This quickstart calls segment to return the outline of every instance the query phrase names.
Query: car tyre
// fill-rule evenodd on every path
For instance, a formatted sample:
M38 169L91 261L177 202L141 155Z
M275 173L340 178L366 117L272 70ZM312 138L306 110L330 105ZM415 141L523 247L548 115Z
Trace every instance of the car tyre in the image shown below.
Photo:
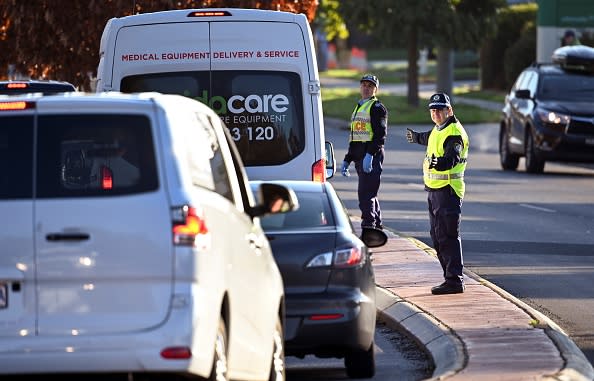
M507 170L515 171L517 169L519 162L519 155L513 154L510 151L508 143L508 137L507 128L503 125L500 135L499 150L500 158L500 162L502 169Z
M534 142L534 138L530 132L528 132L526 138L525 160L525 164L526 172L531 173L542 173L544 169L545 161L539 158L537 155Z
M221 317L219 321L215 342L213 364L210 375L208 379L210 381L228 381L227 374L228 369L227 362L227 348L228 344L226 324L222 317Z
M370 378L374 376L375 372L375 366L374 347L373 342L368 350L354 350L346 354L344 361L348 377L353 378Z
M277 317L277 322L276 322L273 340L273 347L271 367L270 372L269 381L285 381L286 375L285 353L284 348L284 331L280 317Z

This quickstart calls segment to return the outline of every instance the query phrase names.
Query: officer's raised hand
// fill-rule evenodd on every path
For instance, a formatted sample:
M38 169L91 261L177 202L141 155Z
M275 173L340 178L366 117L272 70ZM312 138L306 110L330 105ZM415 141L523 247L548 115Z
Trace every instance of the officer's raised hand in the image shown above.
M444 157L436 157L433 153L430 159L428 168L431 169L435 169L439 171L447 170Z
M366 154L363 160L363 171L366 173L371 173L372 169L373 156L371 154L367 153Z
M407 127L406 135L407 141L410 143L418 143L418 133L408 128Z
M349 164L347 161L343 161L341 169L341 172L342 176L348 177L350 176L349 169Z

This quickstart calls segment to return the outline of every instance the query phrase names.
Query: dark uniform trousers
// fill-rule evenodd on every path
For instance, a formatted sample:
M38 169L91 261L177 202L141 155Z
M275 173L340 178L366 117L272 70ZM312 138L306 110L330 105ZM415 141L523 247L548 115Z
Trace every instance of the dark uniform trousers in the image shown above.
M428 205L430 220L430 234L439 260L443 270L443 275L447 283L458 285L463 284L463 265L461 241L459 231L462 201L450 187L447 186L438 190L433 190L428 192Z
M362 213L361 217L362 221L361 226L381 227L382 223L382 219L380 205L377 197L380 185L383 161L384 161L384 150L380 149L373 157L372 166L372 171L369 173L364 173L362 165L363 160L359 160L355 161L355 166L358 176L358 193L359 207Z

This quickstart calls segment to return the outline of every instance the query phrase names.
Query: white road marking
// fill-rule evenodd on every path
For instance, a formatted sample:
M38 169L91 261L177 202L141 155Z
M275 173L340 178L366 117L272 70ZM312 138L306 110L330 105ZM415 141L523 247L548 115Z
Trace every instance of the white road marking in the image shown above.
M533 205L520 203L522 204L518 204L523 207L537 210L550 213L556 213L556 211L551 209L541 207Z

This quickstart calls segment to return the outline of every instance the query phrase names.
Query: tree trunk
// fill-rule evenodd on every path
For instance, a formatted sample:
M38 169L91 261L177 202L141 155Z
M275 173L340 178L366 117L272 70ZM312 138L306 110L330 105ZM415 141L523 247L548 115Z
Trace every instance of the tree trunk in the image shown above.
M454 53L451 48L444 46L439 45L437 51L437 75L436 92L444 92L451 96L452 96L453 87L454 67Z
M415 107L419 107L419 98L418 69L417 65L418 57L418 32L417 27L413 25L410 29L408 36L408 57L407 80L407 100L409 105Z

